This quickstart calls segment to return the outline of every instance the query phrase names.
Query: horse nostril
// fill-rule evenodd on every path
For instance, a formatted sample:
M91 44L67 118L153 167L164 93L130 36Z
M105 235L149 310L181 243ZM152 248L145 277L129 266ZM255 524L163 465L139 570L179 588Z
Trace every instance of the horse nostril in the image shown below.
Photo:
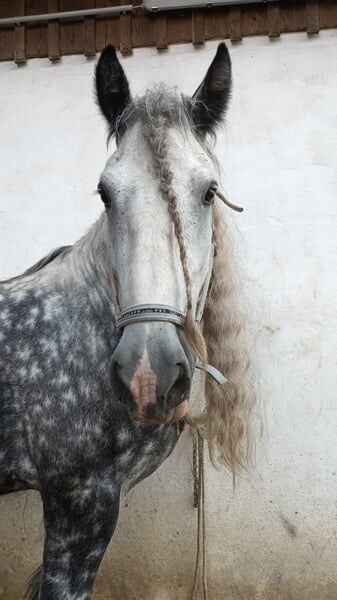
M167 394L167 397L174 406L178 403L188 398L190 388L191 380L190 374L186 364L181 362L175 364L178 368L178 373L176 378L169 390Z
M190 375L190 371L187 363L180 362L176 364L179 369L179 374L177 378L177 380L182 379L180 378L185 378L188 380L192 379L191 378Z

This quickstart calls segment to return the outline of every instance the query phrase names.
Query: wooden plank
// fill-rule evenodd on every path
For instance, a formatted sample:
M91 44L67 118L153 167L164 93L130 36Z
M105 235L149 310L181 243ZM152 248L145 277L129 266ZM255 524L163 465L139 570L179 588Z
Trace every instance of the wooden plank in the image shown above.
M50 61L55 62L60 59L60 26L58 21L48 22L47 40L48 38L48 55ZM59 0L48 0L48 12L59 12Z
M162 50L167 49L168 45L167 26L167 18L165 14L157 13L154 18L154 37L155 43L157 50Z
M131 32L131 49L137 47L146 47L155 45L154 32L154 14L146 13L141 9L142 0L130 0L134 8L131 16L130 14L131 26L130 24ZM121 2L125 4L125 1Z
M26 27L26 58L40 58L48 56L47 30L47 23L42 23L40 24L30 25ZM48 10L48 4L47 0L26 0L25 6L27 15L45 14Z
M194 9L196 10L192 10L192 41L195 46L203 45L205 40L204 25L204 15L203 10L199 9Z
M25 25L16 25L14 28L14 60L16 64L20 65L26 62L25 41ZM16 15L20 16L25 14L25 4L24 0L16 0Z
M95 17L86 17L84 20L84 53L87 58L92 57L96 55L96 36Z
M337 27L337 0L282 0L282 2L234 7L220 7L209 9L179 10L166 13L146 14L136 11L133 15L112 16L94 19L93 17L65 23L52 22L47 25L29 25L0 30L0 60L9 60L14 58L18 64L31 57L39 57L48 55L51 60L58 60L62 54L74 54L83 52L88 56L93 56L95 50L100 50L109 43L121 48L123 54L130 54L133 47L154 45L159 49L166 49L170 43L192 42L196 45L201 44L207 39L225 39L230 37L234 43L247 35L267 34L271 38L278 38L281 32L306 31L310 34L317 34L320 29ZM126 0L64 0L0 0L0 18L20 14L33 14L41 12L110 6L124 4ZM138 5L142 0L132 0L134 5Z
M204 25L205 39L218 39L229 38L229 10L222 8L215 8L210 10L206 10L204 13Z
M132 54L132 47L131 24L131 14L120 14L120 48L121 54L126 56Z
M232 42L236 42L241 41L242 37L241 13L241 7L231 7L229 10L229 20L230 38Z
M241 37L247 36L258 35L266 35L268 30L267 25L267 12L263 5L263 10L256 10L256 6L249 4L251 5L241 6Z
M280 37L280 15L279 2L274 2L269 4L267 8L268 22L268 36L271 38L275 38Z
M22 64L26 62L25 43L25 25L17 25L14 29L14 60L17 65Z
M126 14L121 14L119 19L120 25L120 50L122 55L127 56L132 54L132 33L131 26L132 28L131 17L131 13L124 13ZM125 4L124 0L120 0L120 4Z
M95 18L94 16L90 17L85 17L82 22L83 38L83 51L84 55L88 58L93 58L96 54L96 42L95 37L96 35ZM95 0L83 0L83 9L90 9L96 6Z
M83 19L60 22L60 45L61 55L80 54L84 52L84 34ZM60 4L59 9L61 11L65 11L78 10L88 8L89 4L86 0L59 0Z
M319 2L319 21L320 29L337 27L337 4L336 0L327 0L323 2Z
M183 43L192 41L191 22L191 12L187 10L181 11L169 11L167 14L167 21L168 43Z
M107 44L111 44L119 48L120 43L120 39L119 16L117 15L115 16L107 17L103 19L96 19L96 51L101 51ZM115 6L119 5L119 0L96 0L96 4L97 8L101 8L109 6Z
M136 9L131 18L130 14L131 24L131 48L140 47L146 47L155 45L154 30L154 14L145 14L141 11Z
M280 10L281 32L287 32L304 31L306 28L306 24L305 5L304 1L300 1L294 2L290 1L280 2Z
M0 30L0 61L13 60L14 54L14 40L13 29L6 28ZM7 0L0 0L0 18L4 18L12 16L15 16L16 10L15 3L9 5Z
M319 34L319 19L318 4L317 0L307 0L306 5L306 20L307 18L306 26L307 32L310 36L310 34Z
M126 2L126 4L131 3L133 6L134 7L132 15L142 15L143 13L142 4L142 0L130 0L130 2ZM125 4L124 0L121 4Z

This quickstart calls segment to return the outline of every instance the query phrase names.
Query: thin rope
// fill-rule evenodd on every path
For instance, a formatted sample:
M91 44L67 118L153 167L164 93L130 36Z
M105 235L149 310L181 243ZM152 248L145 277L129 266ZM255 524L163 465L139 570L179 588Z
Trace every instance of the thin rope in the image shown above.
M241 207L231 202L218 190L217 189L215 193L220 200L230 208L235 211L238 212L243 212L244 209Z
M204 441L199 431L195 431L193 438L193 466L194 488L194 506L198 509L197 518L197 542L196 559L191 600L197 600L197 595L200 584L200 569L201 572L203 600L208 600L206 563L206 535L205 502L205 485L204 462Z
M199 487L198 466L198 444L197 439L196 430L193 430L193 504L194 508L198 508L199 504Z
M169 163L166 136L162 134L165 129L165 117L156 124L152 123L150 129L151 134L146 136L153 151L154 160L159 176L159 185L161 193L166 201L171 219L173 224L174 232L178 245L186 291L187 310L184 328L186 336L197 356L202 362L207 363L207 349L204 338L192 314L192 285L188 266L187 253L183 232L183 226L178 207L177 197L172 186L173 176ZM197 548L193 587L191 600L196 600L199 586L199 574L201 569L203 600L208 600L206 569L206 534L205 511L205 488L204 465L204 441L199 431L195 432L193 452L194 492L194 505L198 509L197 526ZM231 205L225 200L226 204Z

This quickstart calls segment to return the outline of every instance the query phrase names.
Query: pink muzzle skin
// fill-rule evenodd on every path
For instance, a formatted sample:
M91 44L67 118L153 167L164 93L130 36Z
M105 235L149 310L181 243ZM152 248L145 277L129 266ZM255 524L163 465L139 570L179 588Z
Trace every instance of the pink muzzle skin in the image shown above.
M188 404L187 400L183 400L179 405L175 407L167 417L162 419L150 419L145 416L145 408L150 405L155 405L157 401L157 388L158 380L156 375L150 365L148 354L146 348L133 375L130 385L130 390L138 409L132 414L132 418L145 424L162 424L166 422L175 422L181 420L185 415L188 408Z
M139 408L140 412L142 412L146 405L151 404L156 402L157 376L151 368L147 350L145 349L143 354L133 375L130 385L130 390L135 402Z

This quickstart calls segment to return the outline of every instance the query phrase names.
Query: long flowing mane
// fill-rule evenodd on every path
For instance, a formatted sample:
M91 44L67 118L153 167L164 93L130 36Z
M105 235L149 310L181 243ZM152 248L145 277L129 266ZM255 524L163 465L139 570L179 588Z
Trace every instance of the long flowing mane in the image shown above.
M232 472L249 467L254 454L254 442L252 432L252 411L255 404L255 396L244 324L245 320L240 310L240 293L230 231L226 223L220 200L214 204L214 233L216 249L210 288L203 315L201 332L192 319L186 319L184 330L187 338L198 357L203 361L208 361L225 374L229 382L221 386L210 377L206 377L205 390L206 407L202 414L192 421L208 440L212 462L226 465ZM186 251L175 193L171 183L170 165L167 156L167 128L171 125L178 125L185 133L189 130L193 132L196 140L208 154L219 171L219 164L212 150L216 140L215 135L202 137L198 136L190 117L187 100L175 89L159 86L147 92L145 96L129 105L119 119L118 128L124 130L138 118L142 121L144 134L148 140L153 152L154 161L161 184L161 192L167 203L180 248L180 253L183 269L186 258ZM185 277L187 292L190 281Z
M240 286L238 280L230 232L225 220L223 207L218 200L214 207L214 232L216 247L211 283L203 317L203 332L207 346L209 361L227 376L228 382L221 387L211 378L207 378L205 383L206 409L197 422L205 431L213 461L225 464L233 473L237 469L250 467L254 454L254 440L252 432L252 413L256 399L244 323L245 319L240 307Z

